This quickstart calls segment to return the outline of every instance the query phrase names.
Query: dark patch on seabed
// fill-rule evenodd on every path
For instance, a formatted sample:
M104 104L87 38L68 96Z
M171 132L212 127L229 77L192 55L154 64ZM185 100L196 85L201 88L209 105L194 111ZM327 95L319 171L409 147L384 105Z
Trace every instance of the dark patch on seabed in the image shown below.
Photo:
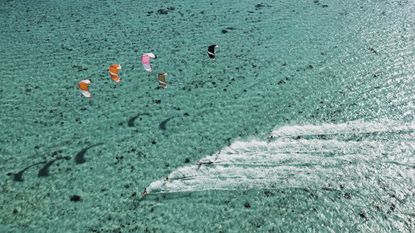
M160 8L157 12L157 14L163 15L167 15L169 13L174 11L175 9L175 7L169 7L165 8ZM150 15L152 13L151 11Z
M322 8L326 8L329 6L326 4L322 4L318 1L320 0L313 0L313 3L322 7Z
M255 10L260 10L264 8L265 7L270 7L270 5L266 5L262 3L259 3L255 5Z
M82 199L80 195L73 195L71 196L70 197L70 201L75 202L81 201Z
M84 67L80 65L74 65L71 67L77 69L78 72L85 71L89 69L86 67Z
M235 30L235 28L233 27L227 27L223 29L222 28L222 32L221 30L222 34L225 34L229 32L230 31Z

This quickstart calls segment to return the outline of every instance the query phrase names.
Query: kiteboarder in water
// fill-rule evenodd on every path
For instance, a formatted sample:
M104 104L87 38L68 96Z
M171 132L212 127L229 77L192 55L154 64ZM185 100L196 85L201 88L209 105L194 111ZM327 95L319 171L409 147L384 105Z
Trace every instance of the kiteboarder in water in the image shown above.
M208 53L209 59L210 57L213 61L214 60L216 55L215 54L215 49L219 47L218 45L210 45L208 48Z
M152 68L150 63L152 58L156 59L158 57L155 54L151 53L144 53L143 55L142 53L141 59L141 63L142 63L145 70L149 73L153 72L152 71Z
M147 191L147 188L145 188L143 192L142 191L141 196L142 198L149 194Z

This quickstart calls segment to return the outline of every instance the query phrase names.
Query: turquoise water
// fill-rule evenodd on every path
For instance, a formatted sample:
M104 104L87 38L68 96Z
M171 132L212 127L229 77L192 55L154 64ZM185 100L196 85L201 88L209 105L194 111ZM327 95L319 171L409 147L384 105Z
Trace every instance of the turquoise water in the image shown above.
M1 96L1 127L0 142L1 164L0 231L7 232L411 232L415 230L414 171L415 167L414 70L415 4L410 1L237 1L5 1L0 6ZM140 54L153 50L159 57L153 61L155 73L148 77L139 62ZM105 69L114 62L122 65L122 82L116 86L109 78ZM76 87L79 80L91 78L92 102L82 97ZM168 72L168 89L157 89L156 74L160 71ZM216 61L208 60L206 48L211 44L219 44ZM85 152L85 163L76 163L76 154L93 145ZM140 194L146 187L150 194L140 199ZM70 200L74 195L80 195L80 201ZM168 118L165 130L159 125Z

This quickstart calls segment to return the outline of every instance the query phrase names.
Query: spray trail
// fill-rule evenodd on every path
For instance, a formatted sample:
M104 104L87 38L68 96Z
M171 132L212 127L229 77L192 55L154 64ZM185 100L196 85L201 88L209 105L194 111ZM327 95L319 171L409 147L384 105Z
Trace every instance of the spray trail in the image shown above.
M274 130L268 140L255 139L247 141L236 141L215 154L200 159L198 164L181 167L170 173L167 178L152 182L146 189L148 193L190 192L212 190L227 190L261 188L304 187L317 186L326 183L331 180L340 180L344 182L350 182L368 175L366 172L373 170L384 169L389 174L399 172L389 168L391 164L402 164L415 166L415 159L410 159L415 152L415 123L407 124L390 121L371 123L359 121L338 124L304 125L283 126ZM359 186L358 182L350 185Z

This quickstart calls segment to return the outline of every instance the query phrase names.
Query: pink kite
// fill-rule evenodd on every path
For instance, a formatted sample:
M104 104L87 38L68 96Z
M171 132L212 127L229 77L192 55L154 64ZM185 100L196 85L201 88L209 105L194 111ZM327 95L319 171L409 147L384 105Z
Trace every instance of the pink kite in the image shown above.
M152 68L150 62L152 58L157 58L157 56L152 53L144 53L141 57L141 61L145 70L150 73L151 71L152 73Z

